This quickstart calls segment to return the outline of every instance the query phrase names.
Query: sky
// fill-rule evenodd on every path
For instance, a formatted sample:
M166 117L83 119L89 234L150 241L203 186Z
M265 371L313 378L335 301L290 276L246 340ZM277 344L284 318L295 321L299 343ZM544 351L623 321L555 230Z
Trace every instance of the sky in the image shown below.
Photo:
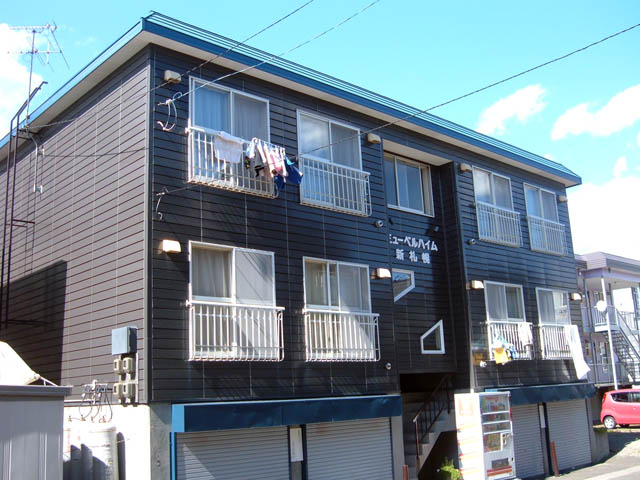
M334 30L284 57L421 109L425 109L573 51L640 22L640 2L581 0L521 2L505 1L479 2L451 0L447 2L379 0L376 4ZM603 251L640 260L640 31L639 27L570 57L438 109L431 113L561 163L582 177L582 185L568 189L571 226L575 253ZM8 131L10 119L28 95L30 56L6 53L30 48L29 39L7 26L57 24L56 35L70 68L59 55L51 55L48 65L34 60L33 86L44 80L48 82L33 102L37 106L152 9L238 41L245 39L309 0L206 2L193 0L187 4L162 0L129 2L116 0L90 8L86 2L31 1L27 10L20 1L3 5L0 23L0 137ZM251 40L248 44L276 55L336 25L374 0L315 0L297 13ZM42 38L37 48L44 49L47 43Z

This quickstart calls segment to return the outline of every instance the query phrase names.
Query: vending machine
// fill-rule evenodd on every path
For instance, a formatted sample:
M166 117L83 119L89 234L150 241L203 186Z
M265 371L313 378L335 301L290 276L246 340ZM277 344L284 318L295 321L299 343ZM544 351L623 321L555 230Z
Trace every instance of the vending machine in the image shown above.
M510 407L510 392L487 392L479 393L458 394L454 395L460 469L465 480L500 480L516 478L513 436Z

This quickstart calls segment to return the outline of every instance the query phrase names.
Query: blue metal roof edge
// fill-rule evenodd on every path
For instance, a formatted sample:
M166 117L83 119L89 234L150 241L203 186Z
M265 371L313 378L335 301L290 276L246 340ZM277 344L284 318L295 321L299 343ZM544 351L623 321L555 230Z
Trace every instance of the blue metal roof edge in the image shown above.
M139 33L142 29L142 19L141 19L109 46L103 50L100 54L91 61L55 92L50 96L32 112L29 117L33 123L39 116L90 74L100 65L110 57L118 50ZM9 137L9 132L0 141L0 148L3 148L8 141ZM24 125L24 120L20 125Z
M247 45L240 45L224 57L246 65L252 65L259 61L269 60L256 69L267 72L381 112L397 118L416 114L407 121L458 140L513 159L527 165L580 184L582 179L569 169L558 163L428 113L422 113L418 109L325 74L284 59L273 59L271 54ZM144 29L150 32L211 53L215 55L235 46L237 42L222 36L185 23L153 11L144 21Z

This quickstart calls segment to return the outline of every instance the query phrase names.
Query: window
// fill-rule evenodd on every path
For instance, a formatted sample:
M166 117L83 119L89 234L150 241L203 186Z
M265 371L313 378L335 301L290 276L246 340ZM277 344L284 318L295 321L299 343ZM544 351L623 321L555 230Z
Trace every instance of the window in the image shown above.
M478 168L473 168L473 175L479 238L483 240L504 245L517 247L521 246L520 223L519 213L514 211L513 207L510 180L506 177Z
M485 300L488 320L494 322L525 322L524 305L522 287L518 285L505 284L493 282L485 281Z
M345 311L370 312L369 278L368 267L359 265L345 263L311 259L305 259L305 292L306 306L314 308L318 307Z
M430 216L434 215L430 170L429 166L406 160L393 155L386 154L385 159L385 185L387 193L387 201L389 206L416 213L421 213Z
M364 216L370 216L369 173L362 171L359 130L341 123L304 112L298 112L298 146L301 169L306 176L301 186L301 203L332 210Z
M547 253L559 255L564 255L566 250L565 235L565 228L563 224L558 223L558 216L556 198L556 193L533 186L525 184L524 187L529 228L529 235L532 250Z
M440 320L421 336L421 354L445 354L444 336L443 325L443 320Z
M570 320L568 296L568 292L548 289L536 288L537 300L540 324L549 325L566 325L570 324Z
M399 300L409 292L415 288L414 272L412 271L397 269L392 269L392 283L394 298L394 302L397 302Z
M230 134L248 141L255 137L269 141L269 123L268 116L269 104L267 100L241 92L219 86L207 85L206 81L191 77L190 82L190 87L193 91L190 97L190 126L211 131L224 131Z
M282 308L275 306L274 255L270 252L192 242L190 246L190 313L189 324L190 360L278 361L283 359Z

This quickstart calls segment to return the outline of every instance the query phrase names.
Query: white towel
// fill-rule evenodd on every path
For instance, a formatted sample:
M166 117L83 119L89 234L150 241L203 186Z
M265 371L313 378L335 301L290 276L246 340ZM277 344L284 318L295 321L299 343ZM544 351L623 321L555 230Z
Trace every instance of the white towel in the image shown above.
M524 346L531 345L533 344L533 340L531 328L530 324L523 322L519 322L517 331L518 337L519 342Z
M244 141L240 138L231 135L223 131L215 133L214 138L214 143L215 155L218 160L225 161L231 163L240 163L243 152L243 145Z
M582 379L586 377L590 369L583 357L582 345L577 325L565 325L564 328L565 337L569 347L578 379Z

